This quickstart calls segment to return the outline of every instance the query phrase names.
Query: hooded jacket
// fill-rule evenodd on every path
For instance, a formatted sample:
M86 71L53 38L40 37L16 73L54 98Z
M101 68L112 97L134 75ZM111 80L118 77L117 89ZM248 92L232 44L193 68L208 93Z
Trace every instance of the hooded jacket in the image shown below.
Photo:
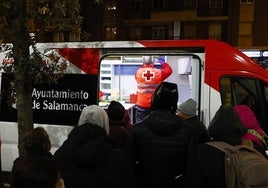
M131 171L126 169L127 165L126 157L123 156L123 153L116 153L116 156L109 141L107 133L109 129L108 117L105 111L96 105L92 105L83 109L79 121L78 126L73 129L68 136L67 140L63 144L54 154L54 159L60 168L62 177L66 188L107 188L115 186L118 187L129 187L133 182L131 178L126 180ZM112 160L114 162L108 162Z
M192 116L194 117L190 117L184 120L183 121L183 125L188 126L190 127L192 131L192 135L190 141L191 146L192 146L209 141L209 138L206 127L198 118L197 116Z
M126 140L128 136L129 132L133 126L130 122L130 118L129 113L128 111L125 111L124 116L122 120L114 120L110 118L109 119L109 137L114 147L114 148L123 150Z
M115 101L111 101L107 110L107 113L109 117L109 136L110 140L113 145L114 148L122 150L125 144L129 131L130 130L132 126L130 118L129 111L127 110L125 110L124 106L119 102Z
M261 146L265 148L265 146L267 146L266 140L265 140L267 136L266 135L266 134L262 129L260 126L254 113L248 106L244 105L238 105L234 107L234 108L238 114L243 124L247 130L247 132L243 137L243 139L253 141L257 143Z
M82 112L79 118L78 125L79 126L88 123L96 125L104 129L108 135L109 133L109 119L107 114L105 110L100 107L96 105L91 105L86 107L85 107Z
M187 156L188 144L191 133L190 127L182 126L182 121L178 116L171 112L164 109L157 109L144 119L144 121L134 125L133 129L130 131L126 146L126 153L130 156L137 178L138 183L137 187L172 188L177 186L175 177L179 177L183 173Z
M107 135L104 129L96 125L90 124L84 124L73 129L69 135L67 140L63 144L54 154L54 159L60 167L62 177L64 180L66 188L76 188L97 187L98 184L102 177L101 175L103 171L109 156L112 151L112 147L109 142Z
M192 188L225 188L226 186L225 180L224 159L225 154L221 151L210 145L204 143L198 145L192 150L187 163L184 179L183 187ZM222 106L218 110L212 120L208 128L208 133L213 141L222 141L227 143L231 145L237 145L241 144L242 140L242 136L245 134L246 130L241 121L238 115L234 110L232 106ZM259 147L255 143L254 148ZM261 154L265 155L264 153Z

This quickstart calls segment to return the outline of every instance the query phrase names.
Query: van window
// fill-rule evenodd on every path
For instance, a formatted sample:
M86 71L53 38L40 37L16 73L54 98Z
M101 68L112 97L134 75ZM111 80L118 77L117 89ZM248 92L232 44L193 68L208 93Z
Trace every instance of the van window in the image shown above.
M260 123L263 127L265 129L267 129L267 119L268 111L267 106L268 102L268 86L263 84L261 81L255 79L242 77L224 77L220 79L220 84L221 96L222 104L231 105L236 105L243 104L248 106L252 109ZM262 112L266 112L267 113L262 113Z
M135 103L133 96L137 91L137 84L135 78L135 74L138 69L142 66L142 56L147 54L131 55L125 54L120 55L122 56L112 56L112 55L104 57L101 62L100 69L99 88L101 92L102 96L99 100L103 106L111 100L123 101L121 102L125 103ZM173 73L164 81L166 81L178 84L179 95L179 99L178 104L186 100L191 97L197 101L199 101L200 92L201 62L200 57L196 55L192 54L169 54L167 55L162 53L158 54L155 51L155 54L150 54L155 61L154 66L157 68L161 68L161 64L156 59L160 57L164 59L172 67Z

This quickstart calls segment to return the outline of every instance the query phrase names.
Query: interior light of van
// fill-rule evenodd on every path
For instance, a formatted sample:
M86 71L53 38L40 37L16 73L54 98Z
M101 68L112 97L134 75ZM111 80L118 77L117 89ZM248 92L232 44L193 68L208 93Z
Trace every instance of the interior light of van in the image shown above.
M260 51L241 51L249 57L260 57L261 54Z

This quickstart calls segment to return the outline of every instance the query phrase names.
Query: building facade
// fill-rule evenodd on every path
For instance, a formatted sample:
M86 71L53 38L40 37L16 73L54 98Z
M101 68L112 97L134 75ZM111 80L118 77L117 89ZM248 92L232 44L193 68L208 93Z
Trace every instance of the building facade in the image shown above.
M54 27L60 23L46 25L46 31L38 34L42 42L55 42L90 41L133 40L142 40L205 39L216 39L224 41L241 49L247 49L268 50L268 33L266 30L268 26L267 12L268 0L181 0L177 1L173 0L107 0L73 0L64 4L66 11L65 19L61 24L69 27ZM43 7L51 10L57 6L62 5L63 1L59 2L48 0L49 3ZM30 32L35 32L40 29L38 23L30 22ZM32 7L43 8L35 4L40 1L26 0L28 8ZM76 21L81 17L82 23Z
M110 0L103 0L103 4L99 5L97 9L88 7L92 15L96 15L89 18L85 17L85 23L87 19L89 25L93 25L88 32L92 33L91 40L142 40L183 39L218 39L229 43L241 49L268 49L268 32L265 31L268 26L267 11L268 1L264 0L182 0L178 1L170 0L150 0L146 1L140 0L126 0L122 1Z
M66 1L57 1L49 0L44 2L40 1L30 0L26 0L26 5L28 13L36 14L35 16L31 15L33 18L29 19L27 23L28 31L34 35L35 35L37 42L70 42L81 41L82 33L81 26L82 18L80 14L80 0Z

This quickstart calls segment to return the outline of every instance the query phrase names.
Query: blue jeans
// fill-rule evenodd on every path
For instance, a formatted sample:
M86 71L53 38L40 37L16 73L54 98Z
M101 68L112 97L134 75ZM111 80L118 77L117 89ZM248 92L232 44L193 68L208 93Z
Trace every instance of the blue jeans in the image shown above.
M146 116L150 114L151 110L150 108L143 108L139 106L137 106L136 110L136 114L135 118L136 116L136 120L135 124L136 123L143 121L143 120Z

